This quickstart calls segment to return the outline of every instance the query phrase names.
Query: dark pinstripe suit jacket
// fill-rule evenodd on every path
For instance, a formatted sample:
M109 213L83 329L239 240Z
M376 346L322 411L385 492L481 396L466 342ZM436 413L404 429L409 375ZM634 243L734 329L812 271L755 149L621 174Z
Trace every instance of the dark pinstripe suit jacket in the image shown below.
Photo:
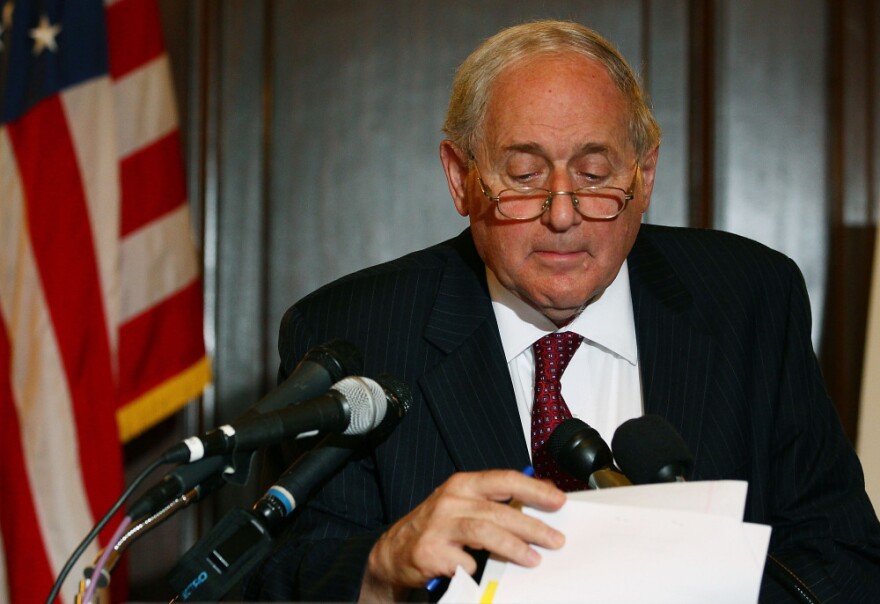
M678 430L695 456L692 479L741 479L749 482L746 520L773 525L771 551L798 572L822 600L880 602L880 526L864 491L861 469L825 391L810 340L810 314L803 280L793 261L752 241L718 232L643 226L628 261L646 413L661 414ZM347 466L323 488L295 521L278 550L250 580L245 596L263 599L347 600L356 597L367 554L382 530L416 506L453 472L499 468L522 468L530 462L485 281L485 270L466 231L453 240L343 278L306 297L287 312L280 331L281 375L287 374L309 348L334 338L346 338L364 351L366 376L389 372L411 385L415 401L407 417L385 444ZM761 601L785 599L767 580Z

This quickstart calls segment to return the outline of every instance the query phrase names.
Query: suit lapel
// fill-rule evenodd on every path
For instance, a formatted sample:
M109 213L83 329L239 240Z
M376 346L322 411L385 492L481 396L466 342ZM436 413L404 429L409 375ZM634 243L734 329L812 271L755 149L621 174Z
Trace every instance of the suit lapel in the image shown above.
M645 411L665 417L681 435L696 458L699 454L704 415L711 398L717 396L711 393L710 371L716 352L716 345L700 319L692 297L659 248L645 233L650 233L650 227L644 226L628 259Z
M435 303L425 330L425 338L447 355L419 380L427 404L457 469L467 471L495 468L521 468L529 463L529 455L516 408L515 399L485 281L485 270L466 231L453 243L456 250L444 270ZM709 377L717 346L700 319L690 293L658 247L648 235L650 227L645 226L628 258L645 410L665 417L682 436L694 455L698 456L704 413L712 397Z
M530 462L516 406L515 398L485 280L485 270L472 244L470 232L466 231L455 240L456 254L452 255L442 275L437 297L425 330L425 338L447 355L419 380L427 404L457 469L465 472L496 468L523 468Z

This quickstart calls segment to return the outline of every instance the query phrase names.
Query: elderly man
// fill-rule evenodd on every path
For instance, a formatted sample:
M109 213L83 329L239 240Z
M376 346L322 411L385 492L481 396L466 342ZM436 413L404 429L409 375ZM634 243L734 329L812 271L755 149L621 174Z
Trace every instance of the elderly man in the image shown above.
M456 74L440 155L455 206L471 227L453 240L338 280L297 303L286 314L280 332L283 377L309 348L333 338L345 338L363 349L367 375L390 372L411 385L415 399L408 416L388 441L351 463L326 484L295 521L280 548L250 581L249 594L262 599L399 601L434 577L452 575L457 565L475 571L474 550L487 550L529 567L541 563L535 547L560 548L565 536L504 503L511 498L550 511L563 506L568 483L544 452L546 424L574 414L595 427L608 439L621 422L644 413L661 414L679 431L695 456L691 479L740 479L749 481L746 520L773 525L771 553L805 592L825 601L880 601L880 527L864 492L861 470L827 397L810 343L809 309L802 277L792 261L752 241L721 233L640 225L650 201L658 159L659 131L630 68L611 45L595 33L571 22L537 22L510 28L489 39L468 58ZM561 384L555 420L545 418L543 397ZM762 596L770 602L786 594L766 580ZM518 471L532 462L546 480L531 479Z

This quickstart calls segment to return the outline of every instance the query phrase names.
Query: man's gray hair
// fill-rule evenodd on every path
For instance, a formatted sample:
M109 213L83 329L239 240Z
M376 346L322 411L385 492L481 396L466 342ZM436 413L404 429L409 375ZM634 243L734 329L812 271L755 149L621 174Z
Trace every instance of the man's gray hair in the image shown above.
M449 139L465 152L472 155L481 132L492 84L505 68L521 60L538 56L577 53L597 61L604 66L617 87L628 101L630 114L628 127L630 140L640 158L660 143L660 129L643 94L635 74L618 50L607 40L594 31L574 22L543 20L523 24L505 29L484 41L460 66L455 76L443 131Z

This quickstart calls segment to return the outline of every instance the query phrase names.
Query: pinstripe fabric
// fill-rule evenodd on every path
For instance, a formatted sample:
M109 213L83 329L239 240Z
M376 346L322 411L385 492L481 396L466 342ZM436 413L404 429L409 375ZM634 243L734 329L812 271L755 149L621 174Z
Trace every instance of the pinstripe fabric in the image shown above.
M738 478L750 481L746 519L775 526L770 549L798 572L824 601L880 601L880 529L863 489L860 467L826 396L809 339L810 319L803 279L793 263L776 252L738 237L714 232L644 226L628 259L646 411L667 417L695 453L694 479ZM411 510L454 471L522 467L529 462L509 377L486 288L484 271L467 231L454 240L350 276L321 289L290 308L282 324L279 343L283 377L312 346L342 336L364 350L366 375L391 372L412 386L415 399L409 415L395 433L372 453L351 463L325 485L292 526L278 550L248 582L245 595L255 599L344 601L356 598L366 556L382 529ZM761 601L785 601L784 594L768 582Z
M823 602L880 602L880 527L865 493L860 465L840 426L823 384L810 340L810 314L803 278L792 261L756 243L724 233L645 226L630 256L631 282L646 412L664 415L682 435L696 457L692 479L736 478L749 481L746 520L773 525L770 551L801 576ZM761 602L787 601L776 585L765 580Z

